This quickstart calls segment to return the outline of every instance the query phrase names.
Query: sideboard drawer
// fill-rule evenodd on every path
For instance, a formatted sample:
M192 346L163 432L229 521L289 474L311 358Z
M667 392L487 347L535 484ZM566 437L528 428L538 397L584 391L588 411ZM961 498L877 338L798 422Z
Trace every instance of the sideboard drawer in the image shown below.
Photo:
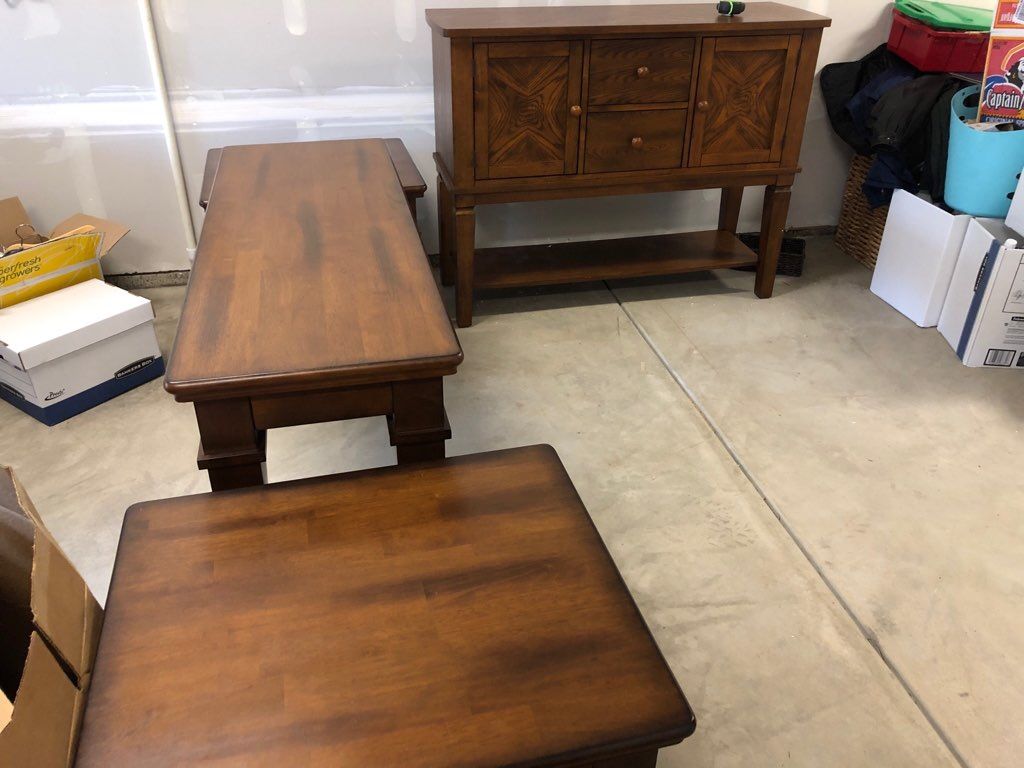
M593 40L591 48L589 78L589 105L618 104L640 104L688 101L694 61L694 38L668 38L664 39L625 39Z
M656 110L591 112L587 120L584 173L592 173L679 168L682 162L687 109L661 109Z

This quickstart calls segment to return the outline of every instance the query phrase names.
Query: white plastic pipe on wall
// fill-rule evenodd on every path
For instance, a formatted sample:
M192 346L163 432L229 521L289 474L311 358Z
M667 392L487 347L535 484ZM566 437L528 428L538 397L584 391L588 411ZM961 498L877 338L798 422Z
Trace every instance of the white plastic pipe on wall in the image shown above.
M196 246L195 227L188 198L169 96L168 94L150 0L139 0L139 7L156 96L160 106L161 118L174 186L190 262L194 257Z

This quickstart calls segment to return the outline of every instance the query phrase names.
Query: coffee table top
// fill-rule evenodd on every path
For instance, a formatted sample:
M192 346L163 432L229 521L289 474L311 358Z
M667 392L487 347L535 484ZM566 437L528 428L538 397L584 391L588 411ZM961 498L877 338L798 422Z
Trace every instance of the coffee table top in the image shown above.
M413 767L559 765L677 743L694 730L693 716L556 454L550 447L538 446L403 467L134 505L125 518L78 756L78 766L255 765L409 766Z
M463 354L441 299L385 140L368 139L225 147L221 154L164 387L180 401L258 395L454 374Z

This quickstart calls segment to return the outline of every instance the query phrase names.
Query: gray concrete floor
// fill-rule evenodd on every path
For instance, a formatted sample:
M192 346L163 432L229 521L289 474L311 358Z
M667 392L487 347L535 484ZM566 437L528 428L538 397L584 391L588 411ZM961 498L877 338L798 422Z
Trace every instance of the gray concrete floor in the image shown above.
M555 445L699 717L695 737L664 754L659 766L1014 766L1024 750L1019 714L1024 708L1024 502L1019 464L1024 378L1011 372L963 369L935 330L919 330L868 292L869 273L821 240L812 242L804 278L782 279L771 302L752 298L752 275L738 272L486 298L473 328L459 331L467 359L446 391L455 454L543 442ZM47 522L102 600L106 592L123 511L132 502L206 490L209 484L194 466L197 435L190 407L177 404L154 382L50 430L8 408L0 428L0 459L15 466ZM271 481L392 463L382 419L279 430L269 436ZM184 288L144 290L155 303L162 346L169 350Z

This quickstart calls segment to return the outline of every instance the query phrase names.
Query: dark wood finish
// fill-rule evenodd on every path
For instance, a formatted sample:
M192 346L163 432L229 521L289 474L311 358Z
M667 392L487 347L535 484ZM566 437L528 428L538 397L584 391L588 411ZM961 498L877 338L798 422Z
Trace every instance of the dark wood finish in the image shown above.
M439 247L439 256L441 279L442 284L446 286L454 285L456 272L454 237L454 210L452 197L448 187L440 175L437 178L437 192Z
M305 392L287 395L275 395L251 400L254 425L262 430L375 416L389 416L393 408L392 385L384 384L320 392Z
M786 137L781 161L783 165L798 165L809 104L814 85L817 62L823 31L819 29L803 31L793 94L789 106L789 118L786 129Z
M691 38L669 39L624 39L596 40L592 43L589 69L590 77L588 103L594 105L648 104L662 102L688 102L693 67L695 39Z
M376 415L397 416L398 390L425 388L432 396L405 402L399 422L399 460L406 460L402 443L416 442L418 453L441 458L450 431L444 418L441 377L454 373L463 356L438 293L407 203L409 193L422 194L425 184L398 140L361 140L229 147L223 150L164 387L180 401L194 401L201 439L200 467L208 470L215 491L265 481L265 430L273 427Z
M582 43L567 41L483 43L474 45L475 87L476 174L478 178L503 178L576 173L579 119L573 108L579 106L582 59Z
M212 490L219 491L266 483L266 434L256 426L250 400L246 398L230 398L226 399L194 402L194 408L201 439L197 466L208 471Z
M212 148L207 152L201 189L199 203L200 207L206 211L212 191L223 148Z
M780 161L801 38L797 35L784 36L780 35L716 39L705 41L703 45L692 148L691 166L709 166Z
M743 187L727 187L722 189L718 228L722 230L733 234L737 233L739 217L744 189Z
M724 231L735 233L743 187L765 185L781 190L793 185L823 28L831 24L827 18L775 3L751 3L740 17L718 16L711 1L701 4L435 9L426 12L434 40L435 105L442 264L448 264L445 283L455 282L458 325L471 325L473 288L493 276L494 261L478 268L474 263L474 205L709 188L726 189L719 219ZM610 269L599 256L588 271L582 257L565 271L585 279L603 279ZM779 238L763 240L760 274L777 261ZM770 229L785 225L785 196L772 194ZM760 297L771 296L772 278L763 277L754 291ZM556 268L527 271L547 281L560 272ZM646 262L661 275L671 259ZM681 266L709 260L700 255Z
M653 768L657 749L679 742L695 731L695 718L553 449L538 446L420 465L306 480L224 494L207 494L134 505L125 516L77 759L78 768L120 766L295 765L439 767L474 766Z
M462 354L445 313L384 144L379 139L228 147L224 152L198 250L165 387L181 401L215 396L303 390L454 373Z
M427 185L401 139L391 138L383 140L402 188L411 214L414 221L417 217L417 200L425 196Z
M757 255L729 233L717 230L619 239L481 249L476 252L476 285L481 288L507 288L541 285L553 285L592 280L607 280L751 266L757 263Z
M392 388L392 408L388 420L389 434L392 445L396 446L399 463L444 459L444 440L450 438L451 432L444 406L442 378L419 381L396 382ZM442 435L444 439L438 440L438 435Z
M590 35L641 35L683 33L707 35L754 33L784 30L820 29L830 24L829 18L774 2L750 2L741 16L730 17L718 15L713 2L695 4L571 6L492 7L426 10L426 19L431 28L443 36L452 38Z
M383 140L391 159L406 198L407 204L415 221L416 216L417 200L425 195L427 185L402 141L396 137ZM208 206L223 148L214 148L208 151L206 161L200 196L199 205L205 210Z
M592 113L588 119L586 152L583 170L588 173L599 173L613 171L635 171L678 167L682 160L684 134L687 111L681 109Z
M472 324L472 300L474 281L475 229L475 210L471 207L466 208L456 208L454 214L457 276L456 281L456 315L458 327L466 327Z
M780 252L791 195L791 188L771 185L766 188L763 206L762 224L759 242L759 250L762 255L758 261L755 282L755 293L760 298L766 298L772 295Z
M479 181L477 191L459 193L457 198L461 206L518 202L528 193L530 200L541 200L592 197L701 189L707 189L713 180L719 186L742 182L746 186L762 185L774 183L791 185L799 172L799 168L788 169L769 164L762 167L757 165L724 167L709 173L697 168L694 174L685 169L681 175L672 169L646 171L641 174L631 171L561 177L567 181L565 185L543 183L555 177L505 180L509 188L491 187L492 182ZM442 178L447 178L446 170L439 168ZM529 189L532 180L535 188Z

